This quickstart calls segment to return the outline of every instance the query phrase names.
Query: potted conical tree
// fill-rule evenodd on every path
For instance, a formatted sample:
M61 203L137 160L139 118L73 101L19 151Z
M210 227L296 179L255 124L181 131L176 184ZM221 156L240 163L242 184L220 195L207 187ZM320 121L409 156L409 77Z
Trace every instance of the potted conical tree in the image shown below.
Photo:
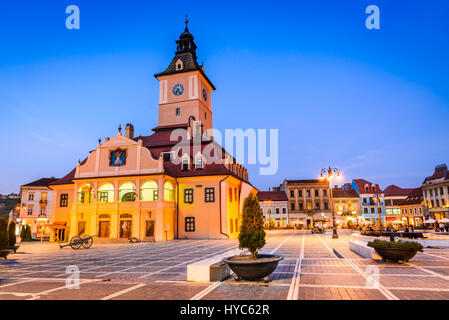
M7 259L7 257L10 252L10 250L8 248L8 237L7 228L8 224L6 220L2 218L0 218L0 257Z
M242 216L242 221L239 236L239 249L248 249L250 255L242 255L225 258L224 260L236 275L235 280L239 280L243 279L250 280L256 280L263 279L267 283L269 279L268 276L275 270L279 262L284 259L281 255L261 254L257 253L265 244L265 235L263 214L256 196L251 193L244 201Z

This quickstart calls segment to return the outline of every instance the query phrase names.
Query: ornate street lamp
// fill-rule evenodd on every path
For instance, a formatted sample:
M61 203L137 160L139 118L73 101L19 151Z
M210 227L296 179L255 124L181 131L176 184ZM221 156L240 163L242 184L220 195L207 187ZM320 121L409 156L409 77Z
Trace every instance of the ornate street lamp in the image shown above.
M382 215L381 217L382 210L380 210L380 200L381 200L379 192L377 190L377 185L376 188L376 199L378 211L379 219L379 229L382 230L383 230L383 226Z
M333 202L333 193L332 180L336 177L339 181L342 177L338 168L331 168L330 165L328 169L322 169L321 172L320 176L320 180L328 180L330 189L331 212L332 215L333 229L332 239L338 239L337 229L336 224L334 209Z

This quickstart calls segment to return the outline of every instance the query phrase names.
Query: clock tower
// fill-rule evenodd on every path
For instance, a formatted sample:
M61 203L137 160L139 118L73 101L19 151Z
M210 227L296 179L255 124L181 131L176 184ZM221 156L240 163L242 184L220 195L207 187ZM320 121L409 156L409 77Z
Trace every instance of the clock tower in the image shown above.
M159 95L159 126L183 126L187 124L192 125L192 120L197 121L196 126L200 121L203 131L213 128L212 123L211 94L215 87L205 74L203 65L198 65L196 51L197 47L194 41L194 36L188 31L188 20L186 19L186 26L184 31L176 42L177 46L177 50L173 59L166 70L154 75L160 82Z

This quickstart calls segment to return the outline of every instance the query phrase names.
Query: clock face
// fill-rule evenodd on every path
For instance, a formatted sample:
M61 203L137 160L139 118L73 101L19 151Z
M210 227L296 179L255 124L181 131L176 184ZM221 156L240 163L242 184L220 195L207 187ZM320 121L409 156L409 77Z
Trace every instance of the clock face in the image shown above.
M206 102L207 100L207 93L205 89L203 89L203 97Z
M184 88L182 84L177 84L173 87L172 91L175 96L179 96L183 94L184 90Z

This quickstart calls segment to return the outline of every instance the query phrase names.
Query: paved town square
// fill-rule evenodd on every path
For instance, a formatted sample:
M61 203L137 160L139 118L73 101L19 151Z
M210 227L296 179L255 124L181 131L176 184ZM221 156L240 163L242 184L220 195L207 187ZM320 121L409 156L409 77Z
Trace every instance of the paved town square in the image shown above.
M156 243L116 244L94 244L91 249L74 251L69 248L61 249L55 244L41 245L37 243L23 245L16 254L0 262L0 300L16 299L31 300L64 299L113 300L161 300L210 300L232 299L239 300L315 300L331 299L340 300L370 300L449 299L449 249L426 249L408 263L400 264L362 258L347 248L352 235L342 232L339 239L332 239L330 234L312 234L308 231L279 230L267 232L267 243L261 253L275 253L286 257L271 276L270 283L242 281L237 282L231 277L222 282L198 283L186 282L186 272L188 264L232 250L238 245L236 240L178 240ZM69 266L77 266L80 271L80 289L67 289L66 282L71 273L66 273Z

